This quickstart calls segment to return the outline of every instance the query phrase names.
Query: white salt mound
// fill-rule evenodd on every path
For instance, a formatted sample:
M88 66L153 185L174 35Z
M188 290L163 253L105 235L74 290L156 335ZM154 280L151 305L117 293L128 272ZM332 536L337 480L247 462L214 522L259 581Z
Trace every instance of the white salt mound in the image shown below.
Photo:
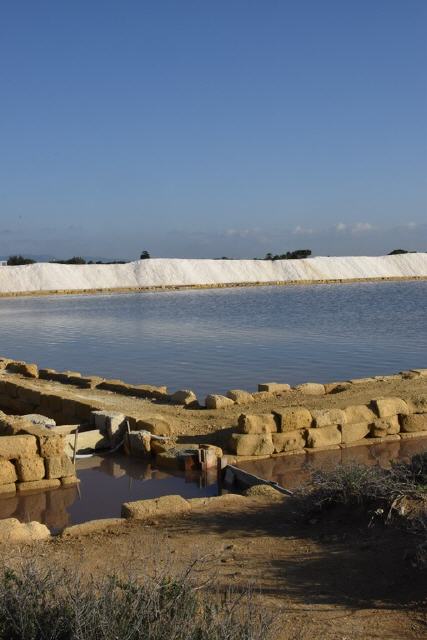
M319 257L297 260L279 260L275 261L247 260L169 259L147 259L119 265L65 265L42 263L31 265L8 267L0 267L0 293L23 293L28 292L136 288L170 286L281 282L366 279L379 278L402 278L427 277L427 252L389 256L367 257Z

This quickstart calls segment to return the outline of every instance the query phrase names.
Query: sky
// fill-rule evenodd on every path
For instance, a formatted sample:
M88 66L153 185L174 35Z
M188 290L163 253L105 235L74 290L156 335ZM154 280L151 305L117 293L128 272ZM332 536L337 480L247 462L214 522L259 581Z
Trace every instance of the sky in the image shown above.
M386 253L395 248L427 251L427 2L423 0L167 0L72 0L18 0L0 3L0 256L18 253L51 257L82 256L111 259L136 259L143 249L158 257L259 257L306 247L318 255L369 255Z

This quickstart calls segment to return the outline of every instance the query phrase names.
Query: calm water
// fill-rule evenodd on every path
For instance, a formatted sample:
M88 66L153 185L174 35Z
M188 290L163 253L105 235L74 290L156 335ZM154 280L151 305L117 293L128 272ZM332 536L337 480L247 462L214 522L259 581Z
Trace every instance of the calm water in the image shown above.
M269 380L297 383L312 380L324 381L394 372L408 368L426 366L427 344L427 282L406 282L286 287L266 287L136 294L5 299L0 299L0 354L61 370L68 369L137 383L166 384L172 389L190 387L202 396L208 392L222 392L230 388L255 389L258 382Z

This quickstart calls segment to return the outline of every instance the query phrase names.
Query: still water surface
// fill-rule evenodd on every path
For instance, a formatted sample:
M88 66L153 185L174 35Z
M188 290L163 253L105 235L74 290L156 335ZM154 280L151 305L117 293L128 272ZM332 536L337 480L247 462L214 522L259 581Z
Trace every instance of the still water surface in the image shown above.
M151 293L6 299L0 299L0 354L60 370L68 369L137 383L166 384L170 389L191 388L201 395L236 388L256 389L257 382L275 380L295 384L309 380L328 381L368 375L392 373L403 369L426 366L427 344L427 282L347 284L288 287L269 287Z

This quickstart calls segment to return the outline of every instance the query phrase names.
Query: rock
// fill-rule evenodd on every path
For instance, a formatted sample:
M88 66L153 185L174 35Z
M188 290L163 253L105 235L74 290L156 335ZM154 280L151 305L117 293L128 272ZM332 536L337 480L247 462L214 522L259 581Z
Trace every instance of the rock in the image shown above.
M243 390L229 390L226 395L237 405L242 405L247 404L255 402L252 394L247 391Z
M341 439L342 443L346 444L352 442L363 439L368 435L370 431L369 424L366 422L362 422L360 423L343 424L340 426L341 434Z
M171 469L185 469L186 459L190 458L194 465L198 465L198 449L196 444L194 448L189 445L185 445L186 448L181 448L178 446L174 446L161 453L157 454L156 459L156 466Z
M328 383L324 385L325 387L325 393L327 394L331 394L340 393L346 391L351 387L351 383L347 382L331 382L333 383Z
M120 439L126 430L126 418L124 414L118 412L108 411L91 411L91 422L103 435L107 435L111 439Z
M127 521L123 518L104 518L106 519L101 519L89 521L79 524L67 527L62 531L61 536L63 538L78 537L104 531L106 529L124 524Z
M8 485L16 482L17 478L16 470L14 464L4 458L0 458L0 485Z
M8 460L20 458L22 456L33 456L37 455L37 442L35 437L30 435L16 435L12 436L0 436L0 457L4 458Z
M407 401L408 407L411 413L427 413L427 394L419 394L414 397L409 401Z
M62 477L61 480L61 485L65 487L74 486L80 483L80 482L79 478L75 475L71 475L71 476Z
M21 482L28 482L42 480L45 476L45 467L43 458L36 456L20 457L15 463L18 479Z
M324 395L326 392L325 387L323 384L308 382L307 383L301 384L294 387L294 390L307 395Z
M8 484L4 484L0 485L0 496L4 496L13 495L16 493L16 487L15 483L10 483ZM14 511L16 509L13 509L13 513Z
M371 402L371 406L380 418L384 418L398 414L404 415L408 415L410 412L407 403L403 399L396 397L383 397L381 398L373 399Z
M129 502L122 505L121 515L125 518L130 518L138 520L142 520L156 518L162 516L173 515L189 512L191 508L188 501L178 495L168 495L159 498Z
M262 383L258 384L258 392L264 392L262 391L273 393L278 393L287 392L291 390L291 388L289 384L273 382L268 382L266 383Z
M83 452L104 449L110 447L110 442L108 438L102 434L101 434L99 430L92 430L88 431L79 431L77 438L77 452ZM65 452L71 457L74 452L75 433L65 436L66 444ZM58 455L64 452L52 451L52 447L48 448L49 453L46 453L45 457L50 457Z
M252 393L252 396L254 400L254 401L259 402L269 401L277 399L277 394L273 392L261 391L262 392L259 391Z
M217 394L210 394L206 396L205 403L206 408L209 409L214 410L226 408L234 405L234 401L231 399L225 396Z
M45 462L46 478L51 479L55 479L69 476L73 476L75 473L75 469L73 464L69 457L65 455L45 458Z
M412 369L411 371L417 374L422 377L427 377L427 368L423 368L421 369Z
M399 420L397 416L389 416L391 417L374 420L374 422L370 424L370 433L371 437L383 437L387 435L396 434L400 432L400 427Z
M302 449L306 446L306 443L303 430L296 430L292 431L287 431L283 433L272 433L272 439L274 447L274 452L278 453L297 450Z
M230 444L231 452L241 456L258 456L271 455L274 451L274 447L271 435L269 434L232 434Z
M312 448L321 448L333 445L341 444L341 432L337 426L327 426L327 427L307 429L306 433L307 437L307 447Z
M269 433L277 432L277 424L272 413L268 414L261 414L257 415L247 414L241 414L238 419L238 428L240 433L254 434Z
M23 362L17 361L11 361L6 366L6 370L10 372L22 375L29 378L38 378L38 368L36 364L31 364Z
M295 407L286 407L282 409L274 411L273 412L278 422L279 430L283 432L310 427L312 423L312 415L306 408L294 406Z
M179 390L174 393L170 397L170 399L173 404L184 405L184 406L197 405L197 396L192 390L184 389L183 390Z
M404 415L400 416L401 430L404 432L412 432L423 431L427 430L427 413L416 413L418 414Z
M371 377L367 377L363 378L358 378L350 379L348 382L352 385L361 385L370 384L376 382L375 378Z
M48 428L55 427L57 422L51 418L38 414L27 414L22 417L29 422L35 425L39 425Z
M126 434L126 438L127 448L130 455L144 457L151 453L151 434L141 431L132 431Z
M259 497L272 499L277 500L283 500L285 496L280 492L272 486L268 484L257 484L247 489L243 492L246 497Z
M154 415L154 416L141 419L136 422L135 430L145 430L150 432L151 434L159 436L170 436L174 434L174 429L172 424L170 420L161 415Z
M346 423L347 419L346 415L344 411L340 409L323 409L319 410L311 410L313 421L313 427L317 428L332 425L341 425Z
M7 544L28 544L37 541L47 540L50 536L49 529L44 525L38 522L22 523L14 518L7 518L9 519L0 520L0 541Z
M344 410L347 422L348 423L356 423L367 422L372 423L378 416L366 405L353 405L348 407Z
M62 482L58 479L44 479L42 480L34 481L19 483L16 486L18 493L28 493L36 491L37 492L42 491L59 488Z

